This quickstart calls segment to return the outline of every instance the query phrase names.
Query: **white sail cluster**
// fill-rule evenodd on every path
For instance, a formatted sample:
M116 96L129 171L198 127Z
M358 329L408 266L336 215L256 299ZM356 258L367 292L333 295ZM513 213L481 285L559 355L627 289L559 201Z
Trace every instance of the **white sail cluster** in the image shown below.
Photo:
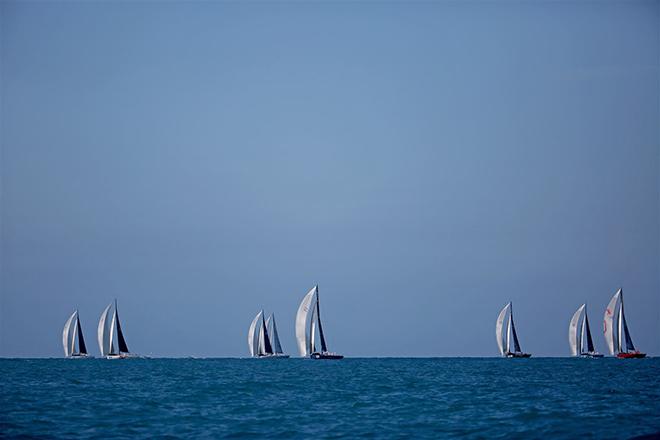
M522 352L517 335L513 318L512 305L510 301L500 312L496 321L496 337L500 354L505 357L529 357L532 355ZM506 329L504 332L504 324L506 321Z
M329 351L327 345L321 322L320 313L320 305L318 285L316 285L304 296L300 304L296 315L295 330L297 343L299 351L301 357L310 357L314 359L342 359L343 356Z
M65 357L69 357L74 358L87 356L87 351L80 322L78 310L75 310L65 324L63 330L62 338L64 353Z
M575 312L569 324L569 332L568 336L571 356L594 357L601 357L603 356L595 351L593 342L586 308L586 304L582 304Z
M117 300L111 303L105 308L100 317L97 332L97 338L101 355L109 359L124 358L129 356L129 351L122 331L117 308Z
M259 358L266 357L275 357L284 358L289 356L283 352L278 333L274 313L265 321L263 309L256 315L251 324L248 331L248 345L250 356Z
M317 284L305 294L297 310L295 321L295 337L300 356L315 359L342 359L343 356L329 351L321 319L319 289ZM618 289L608 304L603 319L603 331L608 350L611 355L624 359L645 357L646 355L635 348L625 316L622 289ZM283 352L278 332L274 314L266 318L262 309L253 319L248 330L248 347L250 356L257 358L276 357L285 358L290 357ZM116 300L104 309L99 320L97 332L97 339L101 355L109 359L118 359L135 356L130 353L122 330ZM574 313L569 323L568 336L570 354L575 357L603 357L595 349L589 323L586 304L582 304ZM512 303L509 302L502 308L497 317L495 330L498 349L501 356L511 358L526 358L532 355L522 351L514 321ZM75 310L65 322L62 334L62 344L65 357L72 358L83 358L88 356L78 310Z
M628 327L624 312L623 293L621 287L611 299L604 314L603 327L606 344L610 354L619 357L642 357L642 355L634 346Z

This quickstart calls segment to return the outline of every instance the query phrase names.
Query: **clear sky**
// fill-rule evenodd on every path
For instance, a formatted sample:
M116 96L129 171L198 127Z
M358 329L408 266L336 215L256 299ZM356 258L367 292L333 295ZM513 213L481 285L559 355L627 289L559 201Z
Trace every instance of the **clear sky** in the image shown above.
M537 356L568 354L567 323L579 305L587 301L597 349L606 351L600 324L605 306L618 287L624 286L627 316L635 344L650 354L660 354L660 9L659 1L235 3L189 2L39 2L1 2L1 241L0 356L62 356L61 333L66 318L78 307L90 351L97 355L96 328L101 311L116 296L128 346L137 353L170 356L245 356L248 325L260 308L275 312L284 349L295 355L293 320L300 298L318 282L325 330L331 349L350 356L496 356L494 329L498 311L511 299L523 349Z

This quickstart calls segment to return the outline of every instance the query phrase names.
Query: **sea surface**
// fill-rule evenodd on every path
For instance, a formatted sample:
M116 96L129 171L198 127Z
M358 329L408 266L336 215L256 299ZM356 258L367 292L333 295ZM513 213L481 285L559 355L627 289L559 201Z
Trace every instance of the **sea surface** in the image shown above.
M318 361L294 358L273 360L247 359L186 359L70 360L64 359L0 360L0 437L27 436L45 438L148 438L152 437L237 438L543 438L625 438L660 432L660 358L635 360L551 358L511 359L489 358L427 358L345 359L341 361Z

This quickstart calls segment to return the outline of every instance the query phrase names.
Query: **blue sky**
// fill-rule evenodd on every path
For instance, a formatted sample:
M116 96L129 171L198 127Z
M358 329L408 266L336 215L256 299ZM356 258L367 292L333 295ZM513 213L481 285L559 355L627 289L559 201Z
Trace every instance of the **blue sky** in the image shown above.
M352 356L496 356L494 325L499 309L512 300L522 348L536 355L567 355L567 323L578 306L587 301L597 349L605 351L600 324L604 307L619 286L624 287L628 320L635 344L652 355L660 352L660 9L659 2L500 2L137 3L1 2L1 139L0 356L61 356L61 328L73 309L79 309L89 347L97 354L95 328L102 310L116 296L129 348L139 353L168 356L246 356L246 333L252 317L262 308L276 313L284 350L295 355L293 319L300 298L317 282L320 286L324 323L330 349Z

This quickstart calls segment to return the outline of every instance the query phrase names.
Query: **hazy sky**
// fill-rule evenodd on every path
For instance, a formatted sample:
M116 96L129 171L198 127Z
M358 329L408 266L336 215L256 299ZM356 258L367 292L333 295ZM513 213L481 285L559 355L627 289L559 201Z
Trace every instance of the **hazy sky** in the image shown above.
M624 286L627 315L634 343L650 354L660 355L660 3L656 1L236 3L22 2L1 2L1 243L0 356L62 356L61 333L66 318L78 307L90 351L97 356L96 328L101 311L116 296L129 349L138 353L168 356L246 356L248 326L260 308L275 312L284 349L295 355L293 320L300 299L317 282L320 286L322 314L330 349L351 356L496 356L494 325L499 310L512 299L522 348L536 355L568 355L567 324L578 306L587 301L597 349L606 351L601 329L603 309L618 287Z

